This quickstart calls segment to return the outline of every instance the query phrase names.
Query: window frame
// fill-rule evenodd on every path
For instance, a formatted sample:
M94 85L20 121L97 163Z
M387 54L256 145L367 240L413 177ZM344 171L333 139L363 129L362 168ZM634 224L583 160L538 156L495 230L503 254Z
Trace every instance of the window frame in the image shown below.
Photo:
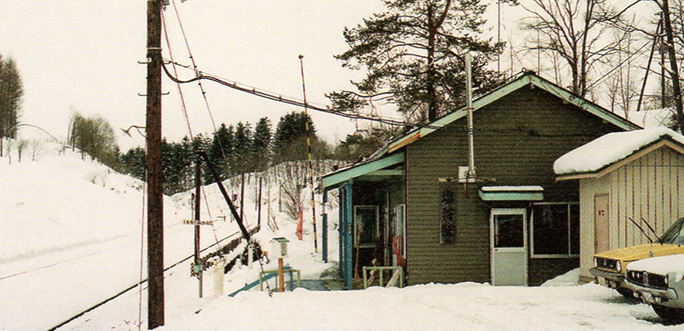
M531 258L576 258L580 256L580 253L574 254L572 252L572 226L571 219L572 221L571 206L576 205L579 207L579 202L546 202L532 203L530 222L530 254ZM567 205L567 240L568 238L567 254L535 254L535 234L534 230L535 218L535 207L546 205ZM577 216L578 218L582 215L578 207L577 212L578 212ZM580 232L580 225L578 221L577 231Z

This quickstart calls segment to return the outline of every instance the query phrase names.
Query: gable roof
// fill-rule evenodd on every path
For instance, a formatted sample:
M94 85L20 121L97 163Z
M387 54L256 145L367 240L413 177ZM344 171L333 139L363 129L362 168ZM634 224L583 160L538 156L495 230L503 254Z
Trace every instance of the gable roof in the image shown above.
M646 129L624 132L614 132L598 138L563 155L554 162L554 171L559 180L564 180L595 177L600 177L652 151L665 146L669 147L684 155L684 136L664 127Z
M391 155L402 148L458 120L467 116L467 108L463 107L430 123L425 126L414 130L386 144L366 161L328 174L323 176L322 186L327 189L332 188L347 180L368 175L383 168L403 162L404 154L397 156ZM607 122L625 130L631 130L640 129L641 127L592 102L578 96L565 89L538 76L534 72L529 71L512 81L488 93L473 100L473 111L480 109L522 88L530 85L548 92L566 102L574 105L581 109L602 119Z
M573 105L625 130L631 130L638 129L641 127L629 121L592 102L580 97L561 87L541 77L530 71L524 74L518 78L478 98L473 101L473 111L480 109L525 86L531 85L546 91L568 103ZM403 136L389 143L383 153L391 153L428 135L455 121L467 116L467 108L463 107L430 123L424 127L414 130Z

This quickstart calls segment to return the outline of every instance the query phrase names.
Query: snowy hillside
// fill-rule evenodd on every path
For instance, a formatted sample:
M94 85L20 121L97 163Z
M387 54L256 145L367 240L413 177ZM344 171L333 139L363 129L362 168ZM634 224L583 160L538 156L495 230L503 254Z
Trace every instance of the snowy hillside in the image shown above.
M146 277L144 229L144 187L141 181L115 172L88 157L53 144L42 143L24 154L20 163L15 152L0 159L0 288L0 330L40 330L52 327ZM182 223L192 216L190 191L165 198L165 265L169 266L193 254L194 227ZM228 214L226 204L215 186L207 186L204 196L208 202L202 202L202 220L219 220L212 226L202 226L202 247L207 247L239 231L238 227ZM245 212L248 227L256 226L256 193L254 176L247 176L252 179L246 189ZM132 294L136 302L119 306L113 325L138 319L138 294ZM189 261L170 270L169 274L181 276L181 283L196 286L197 279L190 276ZM184 294L167 284L166 289L171 299L180 293L183 305L191 302L195 305L187 310L199 309L203 302L187 300L182 294L196 298L196 287ZM278 236L293 236L295 224L282 218L277 209L277 202L271 202L275 209L271 214L276 217L285 233ZM132 309L134 315L118 318L128 309ZM231 193L240 192L226 181L227 188ZM264 196L264 229L268 201ZM304 245L313 252L312 239ZM236 283L235 289L242 287L245 276L241 276L241 284ZM277 190L264 188L263 193ZM311 260L311 253L306 253L307 260ZM227 280L226 291L232 288ZM173 306L170 298L166 305ZM266 242L273 237L269 233ZM213 248L202 254L208 254Z
M0 242L2 246L0 253L0 262L8 262L31 256L36 256L53 251L93 244L140 232L141 208L122 208L122 206L140 206L142 202L142 182L117 173L87 157L84 161L80 154L67 150L61 155L59 145L48 144L43 146L34 161L26 155L20 163L15 155L11 165L7 157L0 159L0 197L1 223Z

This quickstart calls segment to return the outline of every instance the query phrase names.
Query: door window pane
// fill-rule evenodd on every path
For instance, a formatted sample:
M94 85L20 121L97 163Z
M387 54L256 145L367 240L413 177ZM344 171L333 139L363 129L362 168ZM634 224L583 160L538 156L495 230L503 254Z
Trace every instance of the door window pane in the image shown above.
M494 215L496 231L495 232L495 248L516 247L524 247L524 232L523 215Z

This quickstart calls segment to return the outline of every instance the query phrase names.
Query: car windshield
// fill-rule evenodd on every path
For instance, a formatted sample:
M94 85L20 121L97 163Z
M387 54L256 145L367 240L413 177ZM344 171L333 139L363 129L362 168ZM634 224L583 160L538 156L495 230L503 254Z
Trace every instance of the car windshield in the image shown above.
M681 218L674 223L670 227L664 234L661 239L663 243L671 244L684 245L684 234L682 230L684 229L683 224L684 226L684 218Z

